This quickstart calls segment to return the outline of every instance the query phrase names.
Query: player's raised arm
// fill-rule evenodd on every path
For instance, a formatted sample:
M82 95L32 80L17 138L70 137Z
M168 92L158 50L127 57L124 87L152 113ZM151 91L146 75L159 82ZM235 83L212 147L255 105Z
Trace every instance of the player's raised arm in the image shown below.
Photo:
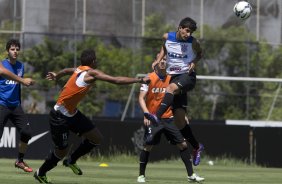
M89 70L86 75L85 74L84 81L87 83L91 83L95 81L96 80L106 81L107 82L120 85L124 84L141 83L149 83L150 79L148 77L140 78L133 78L121 76L117 76L115 77L107 74L99 70L95 69L93 70Z
M158 55L157 56L156 60L152 63L152 68L154 71L154 67L163 59L166 54L166 52L165 43L168 37L168 33L165 33L163 36L163 44Z
M58 80L62 77L64 76L73 74L73 73L75 70L75 68L67 68L63 69L60 71L56 73L54 72L49 72L47 73L46 78L48 80L54 80L54 81Z

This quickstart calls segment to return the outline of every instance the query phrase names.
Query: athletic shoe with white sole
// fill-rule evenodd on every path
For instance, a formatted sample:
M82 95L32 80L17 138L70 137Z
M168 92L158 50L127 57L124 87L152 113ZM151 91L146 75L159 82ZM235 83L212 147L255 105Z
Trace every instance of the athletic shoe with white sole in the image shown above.
M144 175L140 175L139 177L138 175L137 182L140 183L145 183L146 181L145 176Z
M200 182L205 180L205 178L201 177L194 173L190 176L188 176L188 181L191 182Z

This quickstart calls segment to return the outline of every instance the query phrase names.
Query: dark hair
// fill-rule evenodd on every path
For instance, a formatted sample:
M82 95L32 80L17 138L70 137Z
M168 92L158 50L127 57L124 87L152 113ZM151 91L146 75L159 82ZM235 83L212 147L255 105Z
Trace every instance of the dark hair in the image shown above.
M96 55L94 50L92 49L88 49L84 50L81 54L81 59L80 57L81 63L81 65L84 66L90 66L91 64L95 64L96 62Z
M15 39L11 39L7 42L6 47L7 52L13 44L14 46L19 47L19 50L21 46L19 40Z
M197 27L197 25L196 21L195 21L191 18L189 17L185 17L187 18L182 19L179 24L179 27L184 28L188 28L192 31L196 31Z

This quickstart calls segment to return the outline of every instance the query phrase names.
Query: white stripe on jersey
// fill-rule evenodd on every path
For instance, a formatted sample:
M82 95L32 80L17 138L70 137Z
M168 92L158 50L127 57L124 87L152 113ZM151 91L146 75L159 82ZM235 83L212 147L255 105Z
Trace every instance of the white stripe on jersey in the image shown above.
M76 85L79 87L85 87L89 85L90 84L85 83L84 80L84 76L86 75L87 71L85 71L81 73L76 80Z

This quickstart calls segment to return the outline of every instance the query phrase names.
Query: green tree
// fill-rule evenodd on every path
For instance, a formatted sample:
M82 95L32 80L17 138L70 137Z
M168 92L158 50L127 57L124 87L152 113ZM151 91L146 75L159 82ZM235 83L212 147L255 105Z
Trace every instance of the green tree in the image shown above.
M178 29L173 26L165 23L165 20L163 15L159 13L153 13L145 18L145 30L142 47L142 51L143 55L150 55L151 57L150 63L152 63L152 62L156 55L160 50L163 42L162 37L164 33ZM151 66L152 65L148 64L149 67L146 69L149 71L151 70Z
M145 18L145 31L144 36L147 37L160 39L164 33L168 32L169 31L177 30L177 28L172 25L168 24L165 23L165 20L163 15L159 13L153 13Z
M281 61L279 64L279 58L281 58L281 48L270 47L270 45L256 42L254 35L250 34L244 27L212 28L205 26L205 40L202 41L204 50L204 57L197 68L200 75L211 75L245 77L281 77ZM195 104L191 110L193 115L198 119L265 119L269 110L270 104L273 101L269 98L263 98L264 90L274 92L278 85L273 83L269 84L258 82L234 82L222 81L220 82L200 81L201 84L197 86L193 93L193 97L190 103ZM208 96L202 97L202 94L209 94ZM276 108L277 112L275 116L281 111ZM205 109L210 112L205 114ZM211 117L206 117L209 113Z

